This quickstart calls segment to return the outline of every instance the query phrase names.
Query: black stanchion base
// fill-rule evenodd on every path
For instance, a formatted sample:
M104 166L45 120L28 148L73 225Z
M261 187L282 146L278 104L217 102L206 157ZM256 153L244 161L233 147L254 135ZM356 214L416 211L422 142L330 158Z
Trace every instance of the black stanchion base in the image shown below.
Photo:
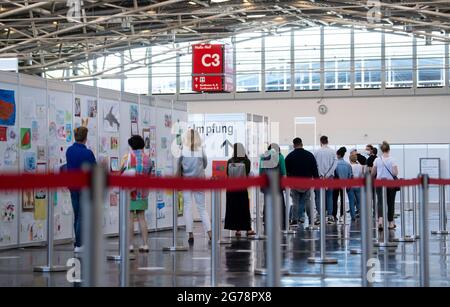
M267 274L267 270L264 268L258 268L254 269L254 274L257 275L266 276ZM286 268L285 270L284 268L280 270L281 275L286 276L290 275L290 273Z
M379 247L397 247L398 245L398 243L394 242L378 242L374 244L374 246Z
M315 264L337 264L338 262L338 260L334 258L329 258L313 257L309 257L307 261L308 263Z
M189 250L188 247L182 246L171 246L169 247L163 247L162 251L187 251Z
M48 273L53 272L63 272L68 270L69 268L68 266L58 265L54 265L50 266L38 266L33 268L33 271L36 272Z
M398 242L411 243L416 241L417 240L413 237L409 236L404 236L406 237L397 238L393 239L393 241Z
M437 231L431 231L431 234L436 235L446 235L450 234L450 232L448 231L441 230Z
M264 235L257 235L253 236L247 238L250 240L265 240L268 238Z
M360 249L350 249L350 254L355 255L357 255L362 254L362 250ZM373 255L374 254L377 254L377 250L372 250Z
M122 259L120 255L109 255L105 258L107 258L107 260L112 261L121 261L121 259ZM134 254L130 253L128 257L129 257L129 260L135 260L136 258L136 256Z
M284 230L283 229L282 234L294 234L297 232L293 230Z
M305 226L305 230L310 231L319 231L320 229L320 227L318 226L311 225L306 227Z

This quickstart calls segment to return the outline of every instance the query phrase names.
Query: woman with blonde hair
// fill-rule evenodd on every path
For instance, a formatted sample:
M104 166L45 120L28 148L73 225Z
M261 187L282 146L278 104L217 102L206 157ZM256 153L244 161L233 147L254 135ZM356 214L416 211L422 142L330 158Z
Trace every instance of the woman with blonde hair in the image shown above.
M207 158L202 146L202 141L198 132L193 129L188 129L184 135L182 145L181 154L178 160L177 175L180 176L190 178L205 178L205 169L207 165ZM207 213L205 202L205 191L183 191L184 216L186 223L186 231L189 235L188 243L192 244L194 242L193 231L192 198L194 198L197 208L201 218L204 229L208 234L210 241L211 239L211 224L208 212Z

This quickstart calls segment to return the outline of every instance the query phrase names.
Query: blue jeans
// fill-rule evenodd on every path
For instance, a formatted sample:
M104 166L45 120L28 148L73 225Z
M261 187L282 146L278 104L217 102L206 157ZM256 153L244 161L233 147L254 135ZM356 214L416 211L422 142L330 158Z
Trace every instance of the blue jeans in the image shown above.
M304 219L305 212L306 202L310 197L310 190L304 191L306 192L302 192L295 190L291 190L292 202L293 200L292 209L292 220L295 221L299 221L300 219ZM309 210L307 210L308 212L308 216L309 214Z
M70 193L71 197L71 201L73 210L74 218L74 222L75 242L75 247L80 247L81 245L81 217L80 196L80 192L75 192L71 191Z
M327 215L330 216L334 215L333 214L333 190L329 189L325 191L325 198ZM320 189L316 189L318 190L315 190L315 199L316 209L319 215L321 214L320 205L320 194L321 190Z
M360 188L350 188L352 189L348 189L347 192L349 200L350 212L352 218L355 218L355 210L359 211L360 210L361 198L361 192Z

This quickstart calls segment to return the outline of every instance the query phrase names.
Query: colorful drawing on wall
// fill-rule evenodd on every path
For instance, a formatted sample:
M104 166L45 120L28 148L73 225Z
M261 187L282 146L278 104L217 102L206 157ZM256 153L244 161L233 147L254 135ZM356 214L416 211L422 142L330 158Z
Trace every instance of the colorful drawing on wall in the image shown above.
M66 123L65 130L66 138L66 142L71 143L72 141L72 126L69 122L67 125Z
M97 100L89 99L88 102L88 117L93 118L97 116Z
M18 151L16 143L11 143L9 144L8 144L4 152L4 154L3 161L5 166L15 166L17 165L18 155Z
M156 165L155 160L152 159L151 162L151 175L154 176L156 175Z
M178 201L178 216L183 216L184 212L184 206L183 197L183 193L182 191L178 191L177 195Z
M105 103L103 107L103 130L106 132L118 132L120 127L119 116L119 104L117 103Z
M61 126L57 128L57 135L59 139L64 140L66 139L66 131L64 126Z
M59 156L59 161L60 165L65 164L66 162L66 155L67 149L68 147L64 145L65 146L60 146L59 153L60 151Z
M60 126L64 125L65 121L65 111L63 110L58 109L57 111L56 109L56 120L55 120L57 125Z
M150 157L156 157L156 126L152 126L148 129L150 129Z
M82 118L81 121L81 126L89 128L89 118Z
M10 90L6 90L0 89L0 125L10 126L14 126L15 124L16 106L15 102L14 91Z
M34 191L32 190L24 190L22 193L22 211L25 212L30 212L34 211L35 206Z
M31 129L32 141L34 142L38 141L39 137L39 125L37 121L32 121Z
M107 169L108 169L109 165L109 161L108 156L106 156L100 155L98 158L98 164L101 165Z
M49 128L49 138L54 139L52 138L56 138L57 134L57 128L56 123L52 121L51 123L50 121Z
M42 174L46 173L47 171L47 163L45 162L38 162L36 166L36 172Z
M45 150L45 146L41 145L38 145L37 148L37 160L40 161L41 161L45 160L46 156Z
M47 203L46 198L47 200L47 194L45 190L44 189L40 189L35 191L35 198L34 219L37 220L45 220L47 215L46 211Z
M167 138L165 137L161 137L161 149L167 149Z
M156 218L159 219L164 219L165 217L165 203L163 202L157 202L157 209Z
M141 112L142 114L141 113L142 119L142 123L145 125L149 125L150 123L150 110L146 109L140 111L143 111Z
M117 137L111 137L110 142L110 149L113 150L118 150L119 148L119 138Z
M7 127L1 126L0 127L0 142L6 142L7 140Z
M15 206L12 201L7 201L6 203L2 204L2 206L0 208L0 219L2 222L9 223L13 222L13 221L15 218L16 214L16 210Z
M144 130L143 128L142 136L144 140L145 145L144 148L144 152L147 154L149 154L150 150L150 129L146 128Z
M137 123L138 121L138 106L133 104L131 104L130 107L130 120L133 124L133 122Z
M16 140L17 132L15 127L10 127L12 126L8 127L8 133L9 141L14 142Z
M99 152L103 154L106 154L108 152L108 148L110 147L108 143L109 139L109 138L105 136L101 136L103 137L100 137L99 148Z
M110 157L110 167L112 172L118 172L120 170L119 165L119 161L118 157Z
M226 173L227 167L227 161L222 161L214 160L216 161L212 161L212 177L215 178L223 178L227 177L227 171Z
M116 191L111 191L110 194L110 206L115 207L113 206L118 206L119 200L119 193Z
M138 127L138 123L134 122L132 122L131 125L131 133L132 137L134 135L138 135L139 133Z
M74 117L80 117L81 115L81 99L79 97L75 97L74 106Z
M165 114L164 117L164 123L165 127L170 127L168 128L172 127L172 115L168 114Z
M31 129L29 128L21 128L20 137L21 135L21 149L26 150L31 148Z
M24 155L24 171L27 172L35 172L36 170L36 162L37 164L36 153L34 152L25 152Z

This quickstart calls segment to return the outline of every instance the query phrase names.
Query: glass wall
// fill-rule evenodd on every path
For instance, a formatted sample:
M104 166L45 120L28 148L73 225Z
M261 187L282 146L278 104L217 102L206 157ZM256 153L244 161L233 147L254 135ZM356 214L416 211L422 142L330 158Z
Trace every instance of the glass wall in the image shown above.
M285 31L283 32L271 34L265 37L265 83L266 91L286 91L290 89L291 85L291 48L290 50L291 42L291 30Z
M152 94L161 94L176 93L176 62L177 52L173 50L177 48L173 45L168 45L164 46L159 46L151 47L151 58L152 80Z
M192 52L191 45L195 44L195 42L191 43L187 43L179 44L179 48L183 48L179 52L180 56L179 60L180 64L180 93L192 93L192 76L191 78L192 70Z
M351 28L342 28L326 27L324 33L324 67L325 89L346 89L350 88L350 73L351 43Z
M236 90L239 92L261 91L261 70L262 66L261 64L262 60L261 56L262 42L261 33L247 33L236 36L236 43L235 47L236 51Z
M386 88L405 87L412 87L413 83L413 37L408 35L401 35L389 33L385 33L385 37L386 67Z
M133 62L133 64L125 66L125 79L124 83L125 91L138 94L148 94L148 74L149 52L149 48L145 47L132 49L124 53L124 62Z
M355 65L355 88L381 88L381 75L382 63L381 59L382 53L382 33L378 32L355 29L354 32L354 43Z
M101 79L97 80L97 86L101 88L105 88L115 90L121 90L121 80L122 78L120 65L121 65L121 53L115 53L107 56L98 58L97 61L97 71L104 71L104 74L101 75Z
M294 43L295 57L294 61L295 69L295 90L320 90L320 60L321 38L321 31L320 27L313 27L294 32Z
M445 44L442 42L434 40L421 38L417 38L417 87L437 87L445 85Z

